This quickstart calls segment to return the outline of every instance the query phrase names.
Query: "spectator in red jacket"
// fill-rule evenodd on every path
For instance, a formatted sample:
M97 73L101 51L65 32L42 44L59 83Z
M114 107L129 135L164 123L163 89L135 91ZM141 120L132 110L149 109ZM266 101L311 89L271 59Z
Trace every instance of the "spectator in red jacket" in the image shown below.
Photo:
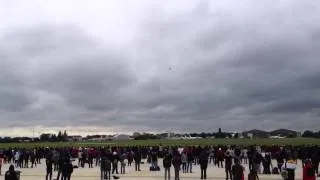
M303 168L303 180L316 180L316 173L315 171L312 163L311 160L306 160L305 164Z

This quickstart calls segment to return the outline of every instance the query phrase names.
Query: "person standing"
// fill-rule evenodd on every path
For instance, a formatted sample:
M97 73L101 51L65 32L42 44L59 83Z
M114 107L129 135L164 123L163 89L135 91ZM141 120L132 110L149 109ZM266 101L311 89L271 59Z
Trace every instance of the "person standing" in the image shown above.
M106 179L110 180L111 174L111 164L112 164L110 159L109 156L106 160Z
M46 180L52 180L52 173L53 169L52 165L53 163L51 159L46 159Z
M304 165L303 168L303 180L316 180L316 173L314 167L314 166L311 161L312 160L307 159L309 160L306 160Z
M62 180L69 180L71 179L71 175L73 172L73 166L70 160L66 160L63 166L62 171Z
M58 165L58 169L57 178L55 179L59 180L59 179L61 175L62 177L61 173L62 175L62 172L64 164L64 158L63 154L60 154L59 156Z
M230 176L231 178L229 179L236 180L243 180L244 178L244 167L241 165L239 160L237 159L235 159L235 163L232 167L231 172L232 170L232 176Z
M204 151L200 154L199 158L199 162L201 171L201 179L206 179L207 177L207 173L208 159L209 158L206 152Z
M0 156L0 175L2 175L2 166L4 161L3 160L2 156Z
M112 168L112 174L116 173L117 175L118 173L118 161L119 163L118 159L119 160L117 152L113 152Z
M142 171L140 169L140 165L142 157L142 154L140 150L139 149L135 151L134 154L135 167L135 171Z
M253 169L251 169L249 174L248 175L248 180L259 180L259 178L257 172Z
M128 160L128 166L130 166L130 168L133 161L133 155L131 149L128 153L128 158L127 156Z
M187 162L188 160L187 168L187 172L192 173L192 166L194 159L194 157L192 151L189 151L187 154Z
M230 178L232 180L232 169L231 171L232 167L232 159L233 159L229 151L227 151L225 155L225 166L226 180L228 180Z
M35 165L36 168L36 154L33 152L32 151L30 157L31 163L31 167L32 169Z
M106 157L101 157L100 164L100 174L101 180L106 179Z
M187 156L186 152L182 152L181 156L182 166L182 171L183 173L187 173Z
M297 166L297 161L292 159L293 158L289 158L289 160L283 164L285 165L282 166L282 170L286 170L287 171L286 180L295 180L295 170Z
M272 163L271 162L271 157L270 153L266 153L264 158L263 159L263 174L271 174Z
M180 180L179 173L181 165L181 157L179 153L180 152L176 152L173 157L172 162L173 168L174 166L175 176L175 180Z
M248 153L247 155L248 151L247 149L243 149L242 152L243 162L244 164L248 164Z
M316 174L319 176L319 174L318 170L320 158L319 153L317 149L315 149L313 154L312 155L312 159L311 157L312 161L312 164L314 168Z
M253 154L252 161L252 169L259 174L261 173L261 163L263 160L263 158L260 152L259 151L255 151Z
M88 154L88 162L89 168L93 168L93 158L94 160L93 154L93 150L91 149L89 149Z
M14 155L15 167L20 167L20 158L21 154L20 151L16 151Z
M168 180L166 179L170 180L171 174L170 176L171 162L172 160L170 159L172 159L170 155L168 154L167 153L164 157L163 162L164 172L165 170L164 174L165 172L165 180Z
M6 171L5 176L5 180L18 180L19 179L18 176L17 172L14 170L14 166L12 165L11 164L8 171Z
M223 162L225 155L222 149L220 148L219 148L216 154L218 168L221 168L219 167L223 168Z
M120 172L121 174L125 174L125 168L126 164L125 163L126 155L124 152L120 157Z

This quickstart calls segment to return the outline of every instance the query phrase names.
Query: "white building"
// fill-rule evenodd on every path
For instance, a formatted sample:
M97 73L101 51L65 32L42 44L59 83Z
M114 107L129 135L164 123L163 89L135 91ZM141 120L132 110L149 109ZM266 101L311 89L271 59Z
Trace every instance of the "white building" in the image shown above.
M68 141L82 141L83 140L82 136L78 135L73 135L75 136L68 136Z
M113 136L112 140L116 141L121 140L129 140L133 139L129 136L131 135L122 134L118 134L114 136Z

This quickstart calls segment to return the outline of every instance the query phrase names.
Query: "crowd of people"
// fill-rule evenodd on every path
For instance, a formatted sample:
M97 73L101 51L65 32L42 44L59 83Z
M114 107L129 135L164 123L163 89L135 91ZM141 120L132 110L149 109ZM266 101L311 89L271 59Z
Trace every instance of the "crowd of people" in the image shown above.
M41 159L45 159L46 167L46 180L52 180L53 171L57 172L57 180L70 180L74 168L83 168L87 166L90 168L98 167L101 173L100 174L101 179L110 179L111 176L118 177L120 168L120 174L126 174L126 167L134 166L134 171L141 171L141 165L144 159L150 164L150 170L159 170L161 165L164 170L164 179L171 179L171 166L174 170L174 180L180 180L180 173L192 173L195 167L200 167L201 171L200 179L207 179L207 168L209 164L216 166L219 168L224 168L226 179L239 180L244 179L244 165L248 165L248 179L253 180L258 179L260 174L277 174L287 180L295 180L295 170L297 167L297 161L301 159L303 166L303 180L315 180L319 174L318 169L319 167L320 153L319 147L315 146L289 146L285 147L273 146L207 146L167 147L161 146L117 147L54 148L44 148L24 149L12 148L1 150L0 155L0 170L3 163L7 163L12 164L9 169L5 174L6 180L16 180L14 168L36 168L37 164L41 163ZM277 163L272 165L272 159Z

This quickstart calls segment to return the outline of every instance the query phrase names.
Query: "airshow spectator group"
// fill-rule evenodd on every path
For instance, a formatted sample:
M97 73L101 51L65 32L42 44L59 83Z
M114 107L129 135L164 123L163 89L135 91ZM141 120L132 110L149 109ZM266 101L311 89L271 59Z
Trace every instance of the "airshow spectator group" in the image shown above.
M73 172L74 168L91 168L98 167L100 170L100 175L101 179L110 179L112 175L116 179L119 173L126 174L126 167L134 166L135 171L141 171L141 163L150 163L150 170L156 170L164 169L164 180L171 179L171 166L174 170L174 180L180 180L180 173L193 173L193 167L200 167L201 172L200 179L207 179L207 168L209 164L225 169L226 179L239 180L244 179L244 164L248 164L248 179L257 179L260 174L278 174L287 180L294 180L298 159L302 160L303 164L303 180L315 180L318 174L319 160L320 155L319 147L291 146L284 147L272 146L247 146L207 146L203 147L199 146L175 147L153 146L154 147L142 146L137 147L108 147L64 148L44 148L24 149L12 148L1 150L0 168L3 163L13 164L5 174L10 180L15 177L13 168L36 168L44 157L46 165L46 180L52 180L53 172L57 172L57 180L70 180ZM272 159L276 160L277 164L272 164Z

